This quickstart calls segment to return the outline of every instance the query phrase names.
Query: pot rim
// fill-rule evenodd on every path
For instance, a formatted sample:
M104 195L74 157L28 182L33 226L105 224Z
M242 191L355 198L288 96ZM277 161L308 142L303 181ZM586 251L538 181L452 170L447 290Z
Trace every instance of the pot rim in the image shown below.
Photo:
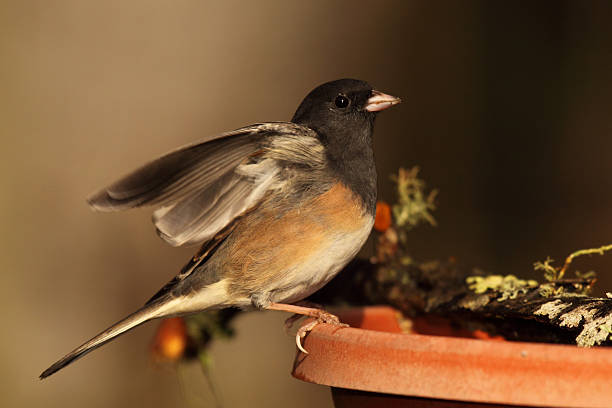
M612 349L602 348L585 349L569 345L501 341L487 341L465 338L398 333L387 321L398 313L390 307L369 307L340 312L340 320L354 322L355 313L362 314L361 327L372 327L374 321L384 321L383 332L352 327L343 328L326 324L317 325L307 336L303 344L309 354L297 353L292 374L297 379L322 385L382 393L451 400L537 406L580 407L612 407Z

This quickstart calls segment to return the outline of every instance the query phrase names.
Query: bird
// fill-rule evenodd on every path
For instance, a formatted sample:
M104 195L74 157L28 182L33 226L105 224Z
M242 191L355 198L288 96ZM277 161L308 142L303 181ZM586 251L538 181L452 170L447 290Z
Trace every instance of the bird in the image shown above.
M199 250L178 273L140 308L64 356L40 374L40 380L48 377L86 354L147 321L230 307L252 310L275 310L313 317L313 321L299 329L295 340L299 349L307 353L299 341L319 322L341 324L338 318L322 309L299 303L326 284L356 255L368 238L375 219L377 180L373 149L373 129L377 113L401 102L400 98L376 90L364 80L340 79L319 85L304 97L290 122L262 122L201 140L168 153L144 165L90 196L87 202L96 211L118 211L147 206L154 208L152 219L159 236L172 246L200 244Z

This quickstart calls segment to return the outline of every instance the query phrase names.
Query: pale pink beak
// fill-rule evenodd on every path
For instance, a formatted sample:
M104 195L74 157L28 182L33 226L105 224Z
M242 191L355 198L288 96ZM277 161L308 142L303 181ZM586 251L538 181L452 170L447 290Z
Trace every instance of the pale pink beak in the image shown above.
M393 96L374 90L373 89L372 96L366 102L365 109L370 112L376 112L381 111L390 107L397 104L401 103L401 99L397 97Z

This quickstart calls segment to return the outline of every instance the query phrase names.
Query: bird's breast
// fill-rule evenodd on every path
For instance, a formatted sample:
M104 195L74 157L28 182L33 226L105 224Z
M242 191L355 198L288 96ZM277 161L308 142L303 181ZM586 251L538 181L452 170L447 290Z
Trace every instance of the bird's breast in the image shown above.
M321 287L337 274L357 253L369 236L374 220L357 195L342 183L335 183L325 192L300 203L271 203L247 215L236 228L227 247L224 275L228 278L228 291L231 297L246 299L255 296L276 302L293 302L303 299ZM279 216L278 208L290 207Z

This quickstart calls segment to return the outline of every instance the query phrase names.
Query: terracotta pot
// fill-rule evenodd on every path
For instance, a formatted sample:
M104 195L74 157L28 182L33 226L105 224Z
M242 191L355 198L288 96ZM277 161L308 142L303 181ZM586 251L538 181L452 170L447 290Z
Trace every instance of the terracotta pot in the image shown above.
M582 349L574 346L485 340L425 334L403 334L397 319L397 312L389 307L370 307L339 312L340 319L352 326L347 329L324 324L319 325L305 338L304 345L310 354L297 353L292 376L304 381L331 386L336 407L466 407L498 407L508 405L562 407L612 407L612 349L602 348ZM436 331L439 325L425 326L418 324L414 326ZM470 333L458 333L464 337Z

